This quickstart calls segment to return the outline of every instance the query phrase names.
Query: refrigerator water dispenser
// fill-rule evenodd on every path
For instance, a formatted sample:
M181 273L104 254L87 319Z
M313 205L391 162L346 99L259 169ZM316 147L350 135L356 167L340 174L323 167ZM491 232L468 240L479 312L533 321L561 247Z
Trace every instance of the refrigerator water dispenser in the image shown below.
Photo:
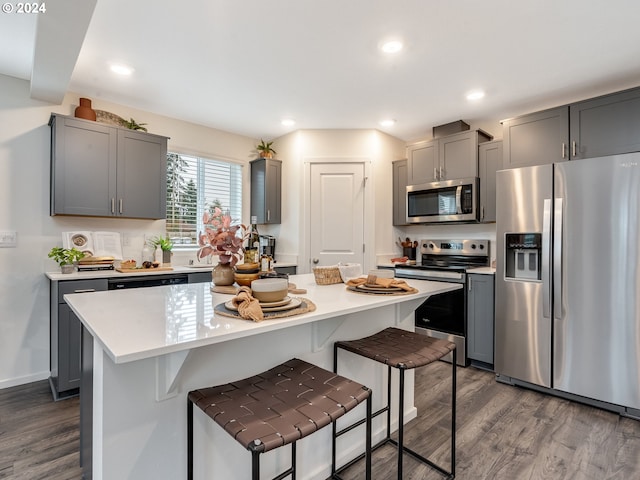
M506 266L505 278L518 280L541 281L541 241L542 235L539 233L516 233L514 234L508 233L505 239L506 251L505 268Z

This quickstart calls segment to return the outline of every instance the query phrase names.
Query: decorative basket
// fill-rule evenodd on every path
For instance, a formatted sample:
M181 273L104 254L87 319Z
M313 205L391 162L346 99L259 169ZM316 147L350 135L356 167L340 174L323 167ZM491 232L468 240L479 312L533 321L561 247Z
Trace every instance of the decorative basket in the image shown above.
M343 283L338 266L323 266L319 267L313 267L313 271L315 278L316 283L319 285L328 285L340 283Z

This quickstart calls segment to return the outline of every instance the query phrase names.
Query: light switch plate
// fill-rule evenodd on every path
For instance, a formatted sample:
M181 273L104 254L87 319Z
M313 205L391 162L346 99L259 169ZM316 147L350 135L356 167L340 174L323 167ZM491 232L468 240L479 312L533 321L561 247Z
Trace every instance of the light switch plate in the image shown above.
M15 248L17 245L17 231L0 231L0 248Z

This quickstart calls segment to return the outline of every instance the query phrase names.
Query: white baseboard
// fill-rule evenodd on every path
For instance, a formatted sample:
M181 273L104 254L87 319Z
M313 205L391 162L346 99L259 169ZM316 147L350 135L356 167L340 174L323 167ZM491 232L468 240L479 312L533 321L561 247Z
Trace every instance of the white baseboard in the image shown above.
M50 375L50 371L45 371L34 374L26 376L0 381L0 389L3 389L26 384L47 379Z

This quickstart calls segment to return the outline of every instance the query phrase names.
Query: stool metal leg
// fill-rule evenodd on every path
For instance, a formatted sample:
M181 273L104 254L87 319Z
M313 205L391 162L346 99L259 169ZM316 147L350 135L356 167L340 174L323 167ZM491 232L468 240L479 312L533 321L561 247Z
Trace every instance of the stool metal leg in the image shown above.
M193 403L188 399L187 412L187 437L188 435L187 444L188 451L187 468L187 480L193 480Z
M365 476L366 480L371 480L372 452L372 394L370 394L366 401L366 434L365 453L366 457L365 462Z
M398 469L397 476L398 480L402 480L403 476L403 465L404 443L404 407L405 385L405 369L401 367L398 368L399 374L399 394L398 417L398 444L397 448L398 460Z
M452 383L451 387L452 391L452 409L451 413L452 417L451 422L451 478L455 478L455 455L456 421L456 387L457 383L456 381L457 367L456 369L457 361L457 351L455 348L452 352L453 355L452 360Z
M252 480L259 480L260 478L260 471L259 452L255 451L251 451L252 457Z

